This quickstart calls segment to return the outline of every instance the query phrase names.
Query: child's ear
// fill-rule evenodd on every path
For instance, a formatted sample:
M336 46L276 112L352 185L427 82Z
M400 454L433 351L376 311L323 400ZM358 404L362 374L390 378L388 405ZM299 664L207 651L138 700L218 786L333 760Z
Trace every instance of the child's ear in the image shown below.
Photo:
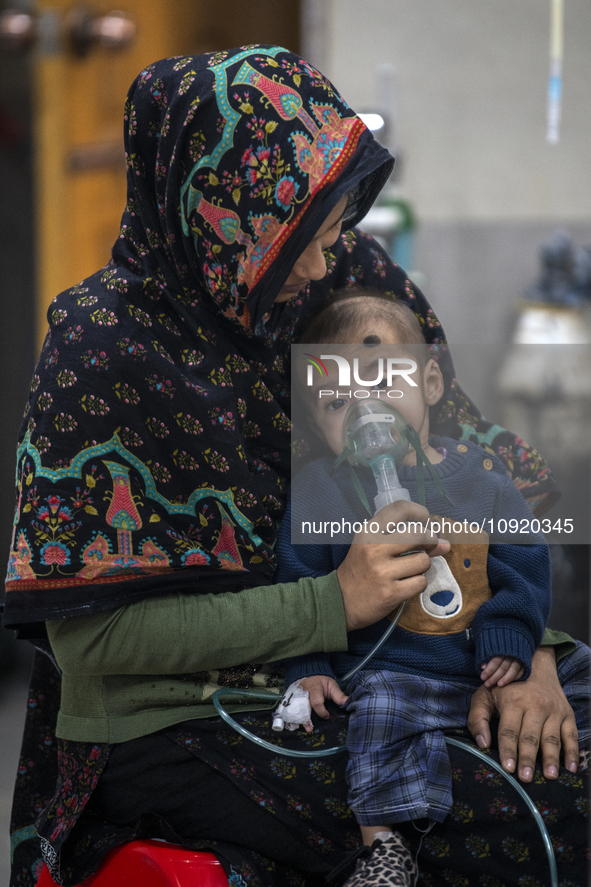
M444 380L438 363L434 359L430 359L425 366L423 373L423 388L425 401L427 405L432 406L439 402L444 392Z

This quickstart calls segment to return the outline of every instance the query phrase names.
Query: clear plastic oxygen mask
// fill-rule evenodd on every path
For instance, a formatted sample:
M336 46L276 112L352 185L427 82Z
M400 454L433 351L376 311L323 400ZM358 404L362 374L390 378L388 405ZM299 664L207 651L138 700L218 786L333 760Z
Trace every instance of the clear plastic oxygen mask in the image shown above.
M371 468L376 482L378 492L374 500L376 513L388 504L401 500L410 501L410 495L407 489L401 486L397 471L397 464L401 464L411 445L407 435L408 422L394 407L374 398L369 398L365 400L354 402L347 410L342 431L343 450L351 464Z

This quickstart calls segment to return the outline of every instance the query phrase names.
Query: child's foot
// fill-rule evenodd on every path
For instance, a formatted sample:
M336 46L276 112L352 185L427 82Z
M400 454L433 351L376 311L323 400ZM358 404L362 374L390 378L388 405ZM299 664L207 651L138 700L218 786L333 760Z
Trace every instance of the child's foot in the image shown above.
M417 867L407 846L399 833L394 833L383 840L377 839L373 843L369 855L360 859L354 872L342 887L389 887L413 887L417 874Z

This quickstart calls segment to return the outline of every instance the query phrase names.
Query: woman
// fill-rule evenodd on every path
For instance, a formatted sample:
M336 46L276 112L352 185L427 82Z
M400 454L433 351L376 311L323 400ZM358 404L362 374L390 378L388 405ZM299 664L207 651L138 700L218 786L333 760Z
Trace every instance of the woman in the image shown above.
M310 311L322 304L332 289L356 281L409 301L433 343L444 335L428 303L371 239L351 229L370 206L391 171L392 161L322 74L280 47L252 47L204 56L164 60L144 70L130 90L125 115L129 201L109 265L56 299L49 312L50 328L33 385L18 453L18 504L7 586L4 622L35 638L45 622L51 647L64 676L58 728L59 780L52 801L40 758L40 735L54 757L51 721L56 679L40 664L33 700L33 731L27 734L13 824L16 844L14 884L30 884L32 807L43 810L38 826L46 862L63 884L74 884L91 874L108 848L138 835L161 835L216 850L236 884L315 883L351 848L340 762L330 763L331 798L326 799L321 765L296 774L287 760L258 752L222 730L208 699L217 686L277 686L277 678L262 663L295 653L344 647L347 627L374 622L424 586L427 553L397 560L398 548L382 546L378 561L360 544L336 576L285 588L273 585L273 544L290 476L290 447L288 349ZM567 766L576 767L574 718L556 682L552 649L542 652L531 688L557 686L549 703L528 707L507 694L480 697L472 728L487 743L489 717L499 707L509 734L501 758L517 760L514 720L523 720L535 748L519 747L521 776L530 780L538 740L546 742L546 775L556 776L556 737L565 745ZM539 455L504 431L493 440L528 496L552 497L554 484ZM450 360L443 366L448 395L435 420L442 434L484 437L489 427L457 387ZM328 739L344 725L339 714L323 732ZM253 729L263 730L268 716L248 715Z

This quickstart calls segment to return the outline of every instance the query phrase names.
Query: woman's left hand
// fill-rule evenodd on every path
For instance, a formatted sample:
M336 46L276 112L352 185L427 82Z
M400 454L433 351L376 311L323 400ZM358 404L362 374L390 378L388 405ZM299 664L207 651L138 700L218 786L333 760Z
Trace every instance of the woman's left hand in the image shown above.
M528 782L532 780L538 748L542 750L544 776L549 779L557 779L561 746L564 751L565 767L573 773L577 770L579 758L578 736L574 713L566 698L558 680L554 649L550 647L540 647L533 656L531 677L526 681L489 689L484 686L479 687L473 695L468 722L468 727L479 747L489 747L491 740L490 719L498 714L500 718L498 732L499 754L502 765L510 774L516 770L521 781Z

